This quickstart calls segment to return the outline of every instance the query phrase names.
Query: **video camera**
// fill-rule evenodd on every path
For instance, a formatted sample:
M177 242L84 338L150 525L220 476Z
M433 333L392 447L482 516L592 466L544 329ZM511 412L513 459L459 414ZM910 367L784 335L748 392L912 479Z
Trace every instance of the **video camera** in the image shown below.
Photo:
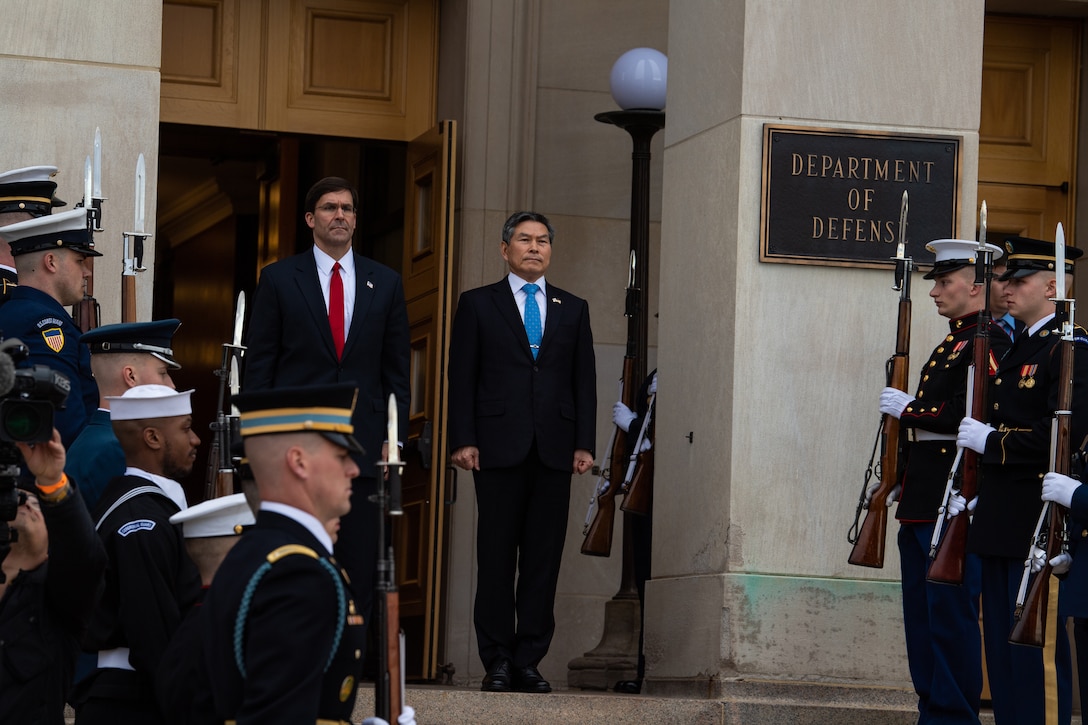
M12 542L17 540L17 535L7 523L15 519L18 508L17 482L21 474L20 470L21 456L14 442L42 442L51 440L54 426L54 411L65 407L70 390L70 382L67 376L44 365L37 364L20 370L15 366L29 357L29 349L17 338L0 341L0 563L7 556ZM0 571L0 583L4 583L4 575Z

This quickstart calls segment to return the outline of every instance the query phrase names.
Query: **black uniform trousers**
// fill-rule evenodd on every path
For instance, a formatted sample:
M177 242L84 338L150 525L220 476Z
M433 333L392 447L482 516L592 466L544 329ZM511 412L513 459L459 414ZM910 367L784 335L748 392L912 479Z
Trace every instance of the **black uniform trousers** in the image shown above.
M515 467L475 470L474 475L478 512L477 545L478 583L474 613L474 620L481 660L489 670L501 659L509 659L516 668L538 664L547 653L555 627L553 606L566 534L572 472L548 468L541 464L534 443L525 461Z

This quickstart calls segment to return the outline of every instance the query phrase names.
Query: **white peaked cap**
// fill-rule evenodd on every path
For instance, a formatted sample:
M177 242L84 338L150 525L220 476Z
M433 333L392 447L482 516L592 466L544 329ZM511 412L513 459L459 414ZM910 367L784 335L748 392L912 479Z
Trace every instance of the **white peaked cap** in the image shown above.
M154 384L136 386L127 390L122 396L107 396L106 398L110 403L110 420L133 420L161 418L190 415L192 411L190 398L193 390L179 392L167 386Z
M208 500L179 512L170 517L171 524L181 524L184 538L201 538L237 535L241 533L242 527L253 525L256 521L243 493L239 493Z

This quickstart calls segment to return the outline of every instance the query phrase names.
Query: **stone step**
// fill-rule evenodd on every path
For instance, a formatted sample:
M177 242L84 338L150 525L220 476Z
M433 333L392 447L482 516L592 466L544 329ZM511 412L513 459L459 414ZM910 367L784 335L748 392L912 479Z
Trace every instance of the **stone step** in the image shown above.
M604 725L822 725L912 725L917 722L916 700L912 691L898 688L748 680L721 683L718 698L671 697L560 689L545 695L510 693L486 693L463 687L431 685L409 685L405 699L416 711L417 725ZM374 714L373 686L365 683L359 690L352 721L357 723ZM980 717L982 725L994 725L993 713L984 709ZM70 708L66 709L66 724L75 722ZM1074 715L1071 725L1082 725L1081 717Z
M722 696L712 699L621 694L560 689L550 694L486 693L473 689L445 686L408 686L406 700L416 711L417 725L556 725L561 723L619 725L786 725L912 725L917 722L916 697L907 689L763 681L740 681L721 684ZM359 722L373 714L373 689L369 686L361 687L352 721ZM994 725L992 713L985 710L981 716L982 725ZM1073 717L1074 725L1082 723L1080 717Z

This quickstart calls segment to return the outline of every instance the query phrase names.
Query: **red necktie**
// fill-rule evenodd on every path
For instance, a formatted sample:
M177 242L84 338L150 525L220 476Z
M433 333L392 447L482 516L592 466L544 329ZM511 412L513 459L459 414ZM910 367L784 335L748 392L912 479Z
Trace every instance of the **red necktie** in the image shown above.
M342 357L345 339L344 320L344 296L343 281L340 274L341 266L337 261L332 269L329 292L329 321L338 359Z

